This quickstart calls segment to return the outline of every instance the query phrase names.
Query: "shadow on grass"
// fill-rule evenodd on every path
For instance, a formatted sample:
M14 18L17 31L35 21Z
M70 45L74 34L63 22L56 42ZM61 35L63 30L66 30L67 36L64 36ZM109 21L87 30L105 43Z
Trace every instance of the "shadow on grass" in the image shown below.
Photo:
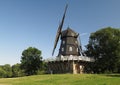
M120 77L120 74L107 74L104 76L113 77Z

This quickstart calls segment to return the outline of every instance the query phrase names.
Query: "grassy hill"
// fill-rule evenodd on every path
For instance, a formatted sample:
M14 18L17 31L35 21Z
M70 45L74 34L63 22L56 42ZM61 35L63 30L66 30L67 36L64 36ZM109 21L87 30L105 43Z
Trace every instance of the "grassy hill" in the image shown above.
M45 75L29 76L25 77L13 78L1 78L0 81L0 85L120 85L120 76L119 74L113 75L115 74L109 75L105 75L89 74L75 74L77 75L71 74L55 74L53 75Z

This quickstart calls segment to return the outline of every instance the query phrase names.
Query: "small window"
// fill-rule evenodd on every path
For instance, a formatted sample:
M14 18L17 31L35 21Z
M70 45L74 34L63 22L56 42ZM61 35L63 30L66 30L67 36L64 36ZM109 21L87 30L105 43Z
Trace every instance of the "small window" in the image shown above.
M77 51L78 53L78 48L76 49Z
M74 36L74 33L71 33L72 36Z
M65 44L65 41L63 39L62 43Z
M69 51L72 51L72 47L69 47Z
M62 51L63 53L64 49L62 46Z
M77 41L74 42L77 44Z

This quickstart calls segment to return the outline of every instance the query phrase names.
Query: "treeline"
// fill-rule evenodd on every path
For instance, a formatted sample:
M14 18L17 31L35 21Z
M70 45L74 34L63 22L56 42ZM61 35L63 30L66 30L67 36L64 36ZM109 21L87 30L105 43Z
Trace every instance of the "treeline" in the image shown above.
M47 65L45 61L43 59L42 61L41 51L38 49L34 47L30 47L26 49L22 52L21 62L20 64L16 64L11 66L8 64L0 66L0 77L3 78L18 77L33 75L37 75L46 73Z
M6 65L1 65L0 68L0 78L4 78L17 77L24 76L24 73L22 69L20 69L20 64L16 64L12 66L8 64L4 64Z
M10 64L1 65L0 68L0 78L6 78L19 77L25 76L28 74L26 74L24 69L21 68L21 64L18 63L11 66ZM38 68L40 69L36 70L36 73L32 75L38 75L47 73L46 72L46 64L43 60L42 68Z

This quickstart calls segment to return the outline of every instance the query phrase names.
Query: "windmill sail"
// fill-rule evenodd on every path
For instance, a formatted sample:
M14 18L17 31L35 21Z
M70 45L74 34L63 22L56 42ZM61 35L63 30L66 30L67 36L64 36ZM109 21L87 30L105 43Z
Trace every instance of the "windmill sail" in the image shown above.
M52 57L54 54L54 52L58 42L61 32L64 21L66 12L67 10L68 5L66 5L63 17L61 22L58 28L57 33L54 44L53 52L52 53Z
M82 49L82 43L81 45L80 35L79 37L79 42L78 46L79 44L78 48L80 52L81 57L82 56L85 56L85 54Z
M82 51L82 47L81 43L80 36L78 36L79 40L79 47L80 51Z
M82 47L80 38L80 34L78 37L78 47L80 54L81 56L82 54Z

